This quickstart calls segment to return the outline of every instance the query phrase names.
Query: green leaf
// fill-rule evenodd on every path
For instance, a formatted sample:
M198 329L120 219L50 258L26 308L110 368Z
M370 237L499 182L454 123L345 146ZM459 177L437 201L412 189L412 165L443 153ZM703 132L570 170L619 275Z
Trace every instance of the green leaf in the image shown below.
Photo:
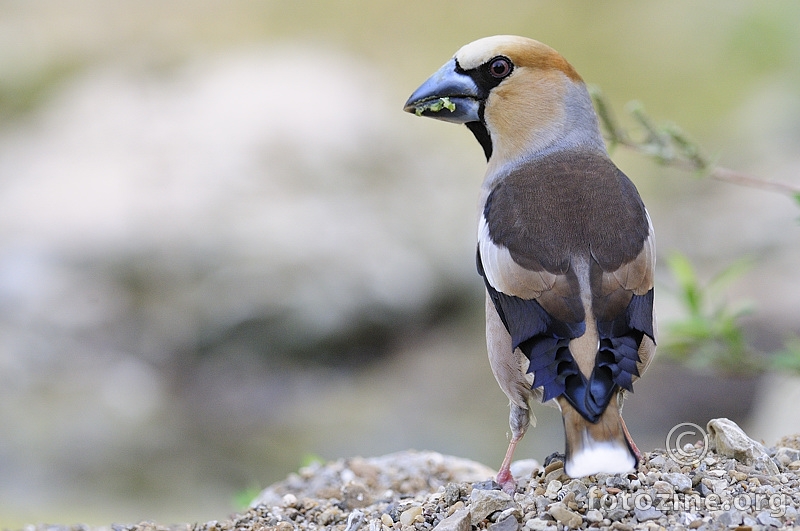
M772 358L771 363L772 368L782 372L790 372L800 375L800 338L795 336L790 338L786 341L783 349L775 353Z
M455 103L450 100L449 97L444 97L434 100L425 102L415 107L415 114L420 117L424 111L428 110L432 112L439 112L444 108L449 110L450 112L454 112L456 108Z
M745 256L735 261L714 276L708 283L708 287L714 294L718 294L729 288L732 283L739 279L753 267L754 263L753 257Z

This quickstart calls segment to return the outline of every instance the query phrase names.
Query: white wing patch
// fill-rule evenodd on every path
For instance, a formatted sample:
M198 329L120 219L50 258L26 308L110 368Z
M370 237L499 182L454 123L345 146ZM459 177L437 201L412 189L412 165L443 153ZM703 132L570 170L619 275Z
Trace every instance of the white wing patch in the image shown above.
M490 236L487 222L483 214L479 220L478 240L479 250L485 274L490 285L500 292L525 299L537 299L545 292L552 289L557 279L557 275L544 271L533 271L524 268L514 261L508 249L493 242Z

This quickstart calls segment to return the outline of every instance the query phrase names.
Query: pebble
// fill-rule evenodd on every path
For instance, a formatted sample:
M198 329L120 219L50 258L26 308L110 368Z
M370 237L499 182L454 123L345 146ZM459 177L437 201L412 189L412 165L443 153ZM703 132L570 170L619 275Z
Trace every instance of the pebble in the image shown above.
M298 501L296 496L290 493L289 493L284 496L283 495L282 502L283 506L288 507L292 507L296 506L297 502Z
M556 529L555 522L550 520L546 520L539 518L534 518L528 520L525 525L525 529L532 531L548 531L551 529Z
M654 520L659 518L663 516L663 513L654 507L649 505L646 509L641 509L637 507L634 510L634 516L638 522L644 522L650 520Z
M603 514L600 510L596 509L591 509L586 512L585 517L586 520L591 523L599 523L603 521Z
M513 501L507 493L499 490L481 490L473 489L470 495L470 504L469 508L472 520L472 524L476 525L493 513L508 508Z
M619 521L615 521L611 526L611 529L618 531L633 531L633 526Z
M748 477L746 473L735 470L730 470L729 474L732 479L737 482L746 481Z
M780 465L785 467L791 463L800 460L800 450L789 448L778 448L775 454L774 458Z
M544 495L552 500L555 500L557 496L563 485L560 480L553 480L549 482Z
M362 508L372 504L373 500L366 486L361 483L353 481L344 485L342 488L342 500L345 506L350 509Z
M791 526L800 518L800 474L800 458L795 459L795 448L780 445L768 450L767 458L780 472L771 475L756 459L745 465L741 456L725 456L710 450L699 463L682 467L665 457L664 450L644 454L636 475L614 475L604 474L580 479L566 478L561 462L551 463L547 470L534 470L528 487L513 498L490 482L496 472L473 462L430 452L404 452L378 458L343 460L308 467L263 491L250 509L227 520L191 525L192 531L252 531L269 528L278 531L316 531L324 528L345 531L468 531L478 528L488 531L564 531L577 528L625 531L662 531L666 529L695 529L699 531L730 529L765 531ZM724 503L745 495L769 500L769 495L785 495L779 513L762 504L731 507L702 497L714 494ZM115 525L112 531L168 531L173 528L146 523L135 525ZM24 531L93 531L87 527L29 526ZM670 497L666 505L636 506L637 496L651 496L655 505L657 495ZM691 507L671 504L672 500L694 500Z
M490 525L488 528L489 531L519 531L519 523L517 519L513 516L507 516Z
M417 516L422 515L423 511L422 506L414 506L408 509L407 509L400 514L399 520L402 526L409 526L413 524Z
M622 520L629 516L629 512L627 509L618 506L608 510L606 513L606 517L612 521L617 522Z
M716 522L723 526L730 527L741 525L743 520L743 516L741 512L735 509L730 509L717 516Z
M548 510L548 513L560 523L567 527L574 528L580 527L582 523L582 519L581 515L571 510L564 504L560 502L552 504Z
M441 521L437 525L434 529L436 531L470 531L471 527L471 518L469 510L470 509L465 508L455 511L455 512Z
M653 489L656 493L664 495L670 495L674 493L674 489L672 484L666 481L662 480L656 480L653 485Z
M626 478L618 476L611 476L605 479L605 486L616 488L623 490L627 490L630 485L630 481Z
M667 473L663 474L662 478L673 486L674 490L678 492L687 492L691 490L693 485L692 479L685 474L681 473Z
M766 526L777 527L782 527L782 522L776 518L771 515L768 511L761 511L756 517L757 522L762 525Z

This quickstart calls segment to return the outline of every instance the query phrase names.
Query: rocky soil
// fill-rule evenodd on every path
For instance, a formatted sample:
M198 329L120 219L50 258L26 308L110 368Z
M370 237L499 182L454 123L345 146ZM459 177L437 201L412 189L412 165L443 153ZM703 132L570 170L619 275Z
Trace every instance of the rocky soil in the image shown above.
M532 460L517 461L513 468L519 484L513 497L499 489L491 478L495 471L475 462L432 452L409 451L375 458L353 458L309 466L261 492L248 511L225 520L165 527L147 521L136 525L112 525L112 531L330 531L562 531L568 529L629 530L694 529L701 531L714 529L763 530L796 526L800 519L800 435L782 438L775 447L766 447L748 437L736 424L727 419L714 419L696 433L703 436L694 443L646 453L637 472L624 475L598 475L580 479L567 478L558 459L543 467ZM88 531L84 526L39 526L29 526L25 531Z

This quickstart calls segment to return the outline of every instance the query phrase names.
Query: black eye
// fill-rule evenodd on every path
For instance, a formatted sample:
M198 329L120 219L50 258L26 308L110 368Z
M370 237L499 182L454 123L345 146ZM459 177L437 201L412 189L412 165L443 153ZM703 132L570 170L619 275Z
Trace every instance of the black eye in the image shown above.
M512 69L512 64L507 58L503 57L497 57L491 61L489 68L489 72L493 77L498 79L503 78L510 74Z

